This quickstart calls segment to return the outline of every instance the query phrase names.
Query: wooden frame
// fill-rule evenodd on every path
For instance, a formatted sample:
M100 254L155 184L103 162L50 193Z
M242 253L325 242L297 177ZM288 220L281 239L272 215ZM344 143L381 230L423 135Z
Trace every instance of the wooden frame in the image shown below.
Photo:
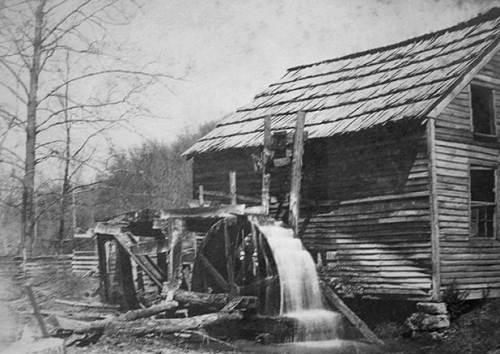
M439 301L441 297L441 278L440 255L440 237L439 214L437 183L437 175L435 143L435 119L431 118L428 118L427 123L427 142L429 165L430 184L429 189L430 213L431 240L432 282L432 300Z
M496 105L494 88L490 86L478 81L473 79L469 84L468 89L469 95L470 117L470 127L474 138L478 137L491 138L498 138L498 131L496 119ZM472 86L480 87L489 90L491 94L491 101L492 117L490 123L492 127L493 134L478 133L474 129L474 116L472 98Z
M468 240L472 242L475 240L479 241L490 240L497 240L499 235L498 228L498 220L499 216L498 209L498 200L499 202L498 193L499 188L498 169L498 165L489 163L478 164L470 163L468 167L468 182L467 186L468 188L468 208L469 230ZM471 170L493 170L494 174L494 181L495 205L495 209L493 219L493 237L472 237L472 198L471 193L472 189L471 176Z

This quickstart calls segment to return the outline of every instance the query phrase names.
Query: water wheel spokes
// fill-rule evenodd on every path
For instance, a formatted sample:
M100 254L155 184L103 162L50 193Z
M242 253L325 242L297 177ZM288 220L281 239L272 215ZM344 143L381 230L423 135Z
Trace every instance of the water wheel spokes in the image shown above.
M274 314L279 310L279 282L276 266L269 247L265 238L254 223L245 217L223 218L213 225L207 233L198 251L193 269L192 286L194 291L221 293L230 293L234 295L258 296L259 300L259 309L261 313Z

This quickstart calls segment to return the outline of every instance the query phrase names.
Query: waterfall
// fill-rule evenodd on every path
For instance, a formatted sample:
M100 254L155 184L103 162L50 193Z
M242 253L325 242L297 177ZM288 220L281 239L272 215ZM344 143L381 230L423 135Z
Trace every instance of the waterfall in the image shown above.
M335 339L339 337L341 326L341 316L336 312L327 310L323 304L319 281L314 261L308 251L304 249L300 239L294 237L293 230L273 225L258 226L269 245L276 263L280 281L281 302L280 307L280 315L295 318L299 322L293 341L314 341Z

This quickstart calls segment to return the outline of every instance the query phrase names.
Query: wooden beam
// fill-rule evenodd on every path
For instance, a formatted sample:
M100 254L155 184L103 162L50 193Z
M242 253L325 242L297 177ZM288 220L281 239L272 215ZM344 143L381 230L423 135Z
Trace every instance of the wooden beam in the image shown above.
M231 198L231 194L219 191L212 191L204 190L204 194L205 196L209 196L225 198ZM243 202L256 203L260 203L261 199L249 196L238 194L236 194L236 196L237 200Z
M171 218L169 221L169 226L168 230L170 238L170 247L168 267L168 273L167 277L169 285L172 289L177 287L177 279L179 272L179 268L181 265L182 239L184 228L184 219L180 218Z
M223 222L224 238L225 248L226 268L228 280L230 287L230 293L237 293L237 287L235 283L234 276L234 272L233 255L230 234L228 228L227 220L224 220Z
M265 214L269 214L269 201L270 197L269 193L270 187L270 176L267 171L267 166L272 153L271 150L271 116L267 115L264 119L264 136L262 156L262 189L261 194L262 204Z
M199 205L201 207L203 207L204 203L204 189L203 185L199 185L199 191L198 195Z
M440 248L439 244L440 240L439 217L437 183L436 158L435 145L435 119L429 118L427 122L427 138L428 162L430 178L429 183L429 195L431 223L431 245L432 267L432 299L436 301L440 300L441 277L440 260Z
M199 253L197 257L200 259L204 266L215 281L224 291L229 292L230 288L229 284L228 284L224 278L218 271L203 254Z
M97 242L98 264L99 278L100 286L99 290L101 298L101 301L106 302L110 301L109 292L109 286L107 266L108 261L107 259L105 245L106 241L106 237L98 234L96 238Z
M302 172L302 161L304 149L304 136L305 116L305 112L299 111L297 114L297 118L294 141L293 152L293 157L291 171L289 214L288 221L290 226L294 231L295 237L298 237L298 227L300 204L300 196Z
M384 342L377 337L366 324L363 320L358 317L343 301L328 285L321 281L321 286L323 295L329 304L334 307L342 313L349 321L354 327L358 329L363 336L369 341L378 345L384 345Z
M236 171L230 171L229 174L229 188L230 204L232 205L236 205L237 203L237 195L236 176Z

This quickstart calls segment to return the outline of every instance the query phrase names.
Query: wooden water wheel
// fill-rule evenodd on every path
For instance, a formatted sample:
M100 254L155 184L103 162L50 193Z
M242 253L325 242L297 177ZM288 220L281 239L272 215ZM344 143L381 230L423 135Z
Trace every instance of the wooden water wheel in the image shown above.
M207 233L197 253L192 274L192 290L202 292L225 293L236 295L258 296L259 300L259 313L271 315L279 314L280 294L278 274L275 262L266 239L259 230L255 223L246 217L241 216L232 218L224 218L215 223Z

